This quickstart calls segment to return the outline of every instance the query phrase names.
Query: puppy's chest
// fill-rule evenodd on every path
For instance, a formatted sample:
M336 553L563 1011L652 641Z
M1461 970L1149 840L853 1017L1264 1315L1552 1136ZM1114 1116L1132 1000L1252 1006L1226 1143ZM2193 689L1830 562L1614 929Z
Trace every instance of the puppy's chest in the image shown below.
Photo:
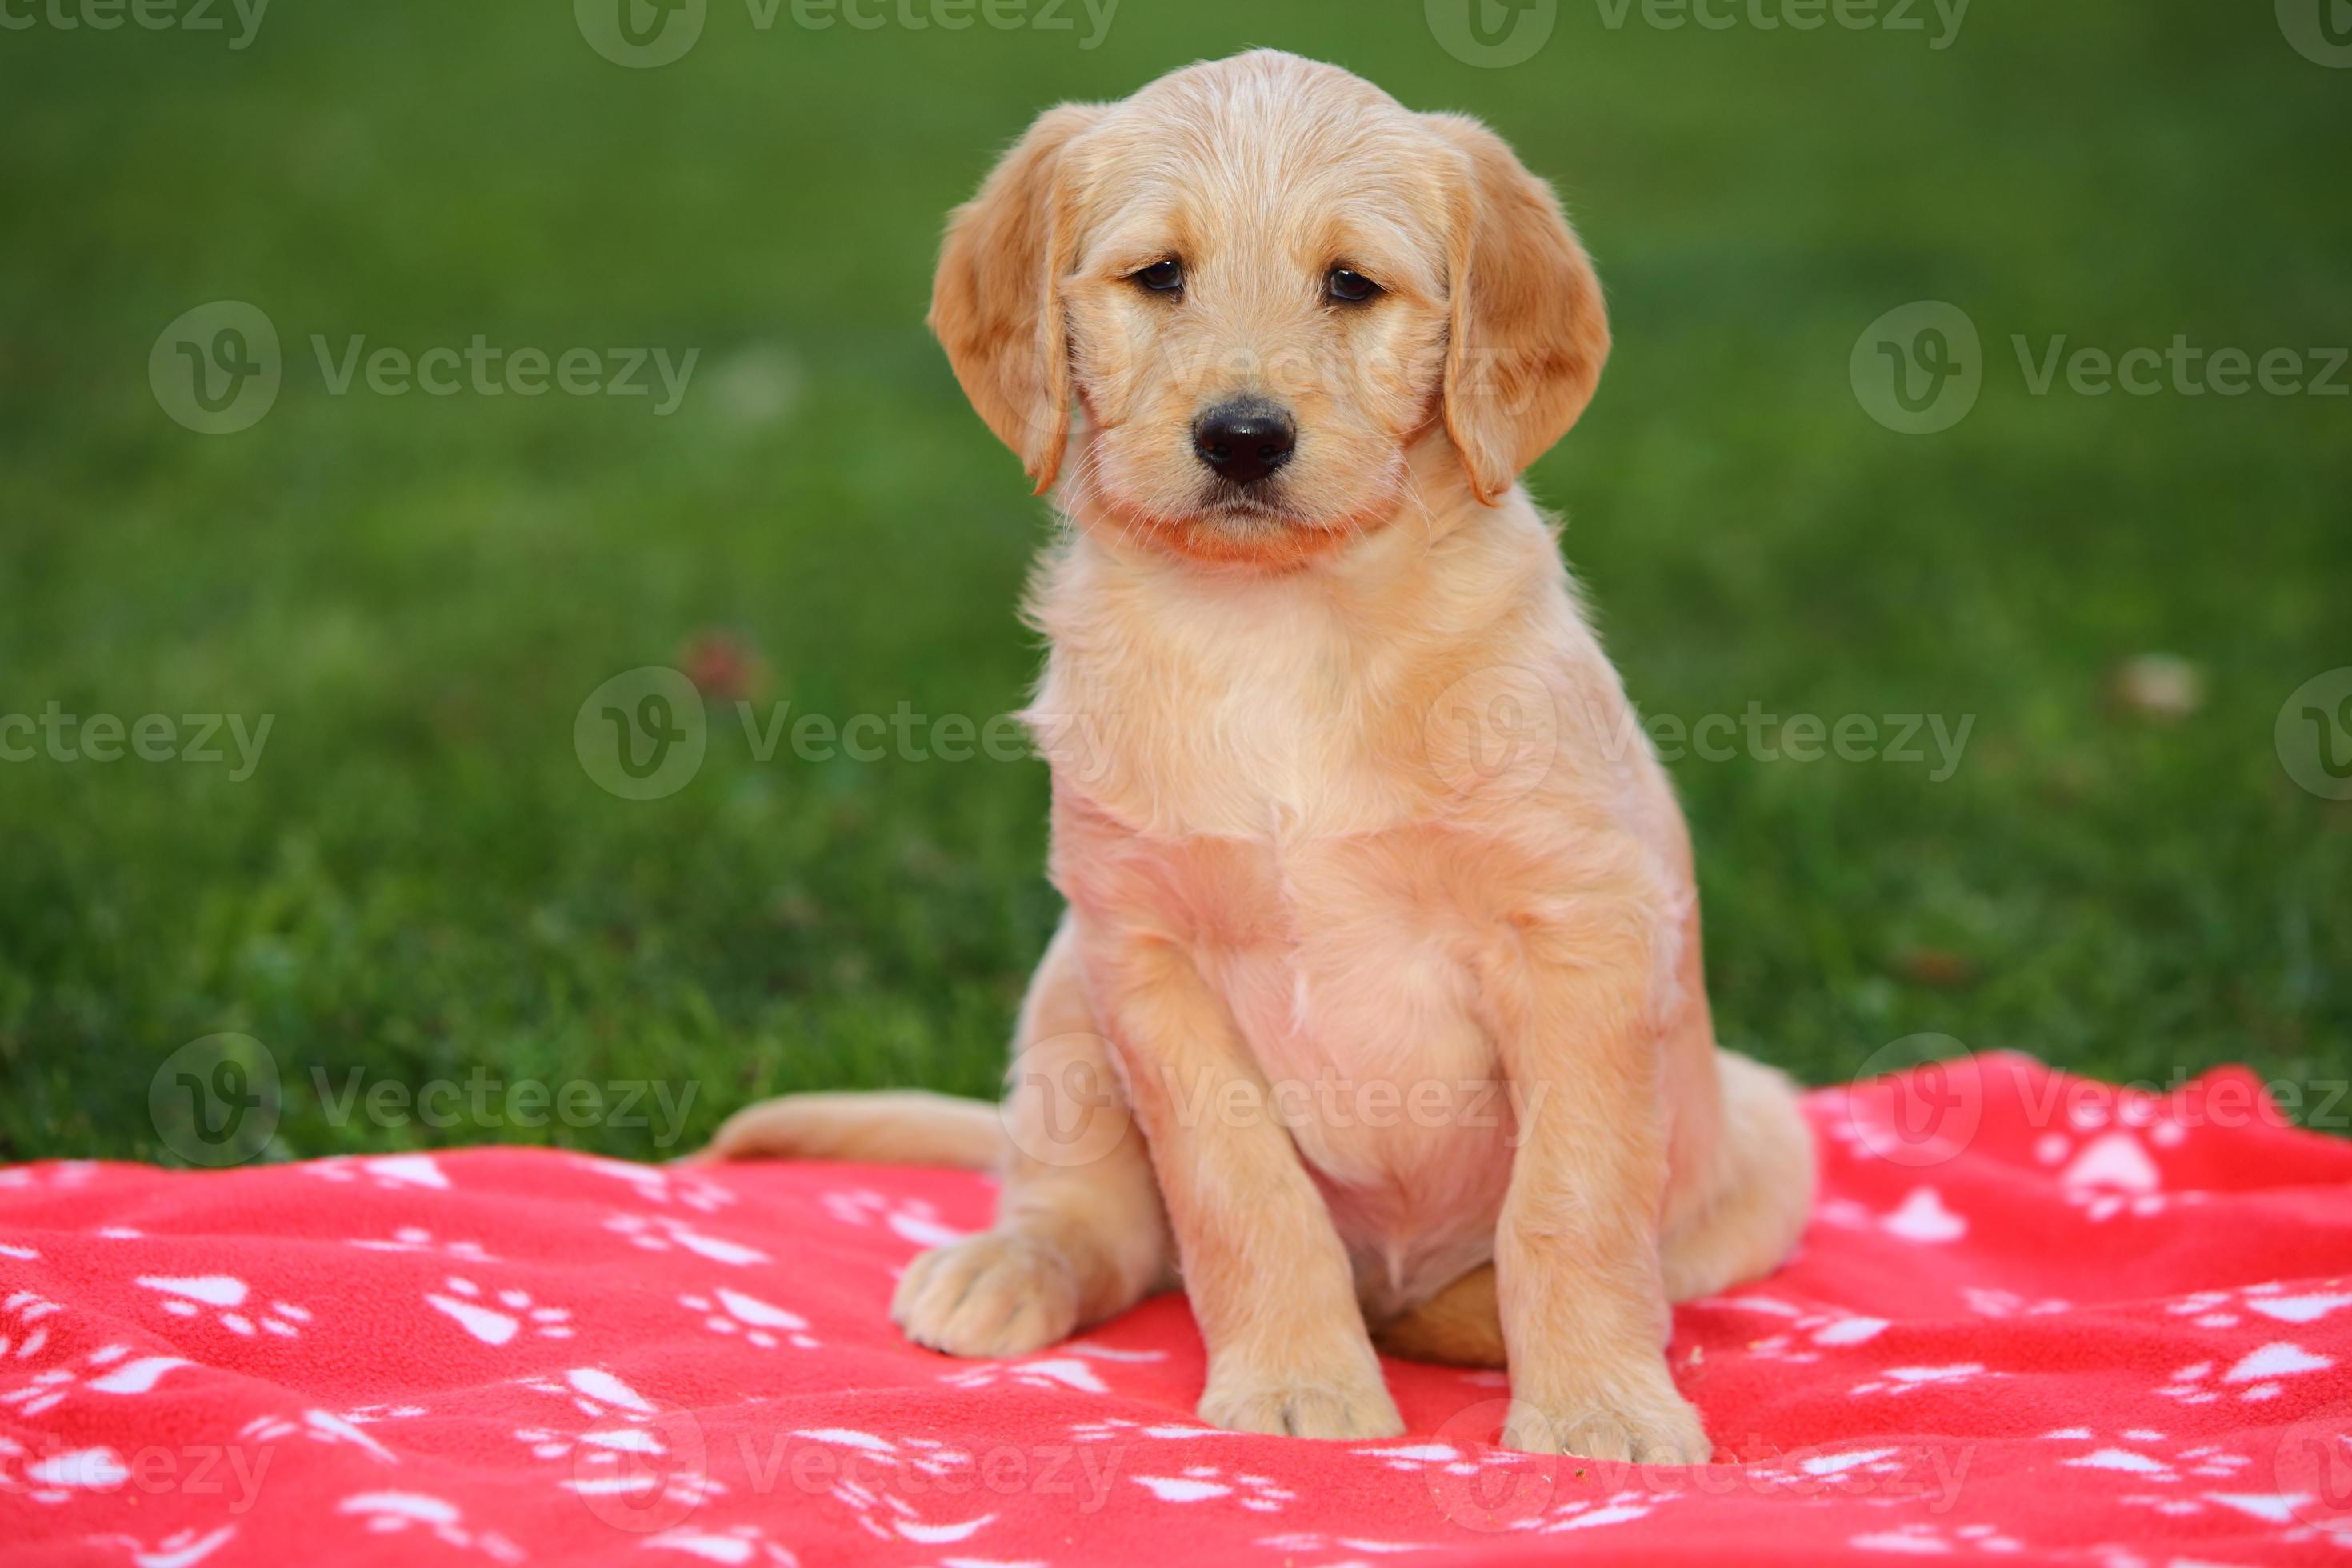
M1478 908L1449 887L1447 842L1424 831L1405 830L1360 838L1295 841L1145 838L1056 844L1066 891L1092 928L1144 925L1178 938L1202 980L1216 994L1265 1087L1256 1110L1285 1127L1324 1193L1367 1300L1402 1309L1486 1259L1508 1174L1517 1107L1489 1033L1477 979L1494 937Z
M1495 911L1482 902L1476 846L1422 826L1351 837L1231 838L1133 834L1083 808L1060 812L1055 858L1066 893L1097 930L1145 928L1175 938L1221 1001L1262 1075L1298 1114L1284 1117L1310 1163L1339 1185L1428 1184L1434 1169L1495 1128L1491 1116L1463 1117L1461 1102L1499 1079L1476 979L1496 937Z

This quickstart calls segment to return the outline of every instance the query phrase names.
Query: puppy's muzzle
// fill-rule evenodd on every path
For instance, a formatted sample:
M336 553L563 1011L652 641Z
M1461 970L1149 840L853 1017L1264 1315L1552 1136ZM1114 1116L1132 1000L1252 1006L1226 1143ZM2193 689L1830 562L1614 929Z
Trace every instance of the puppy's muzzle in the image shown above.
M1296 425L1287 412L1265 400L1244 398L1220 403L1200 416L1193 426L1194 449L1201 461L1222 479L1239 485L1250 485L1271 475L1289 460L1295 448Z

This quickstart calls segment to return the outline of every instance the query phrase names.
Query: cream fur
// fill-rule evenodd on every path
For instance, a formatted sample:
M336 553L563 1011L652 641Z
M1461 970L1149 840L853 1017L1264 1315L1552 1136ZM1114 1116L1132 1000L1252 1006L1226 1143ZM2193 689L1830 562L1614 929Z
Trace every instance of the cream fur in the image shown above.
M917 1260L893 1310L912 1338L960 1354L1032 1351L1181 1279L1210 1350L1202 1416L1233 1429L1361 1437L1401 1431L1372 1348L1510 1366L1514 1446L1603 1458L1696 1462L1709 1446L1664 1361L1668 1303L1770 1270L1793 1248L1811 1196L1811 1149L1785 1079L1714 1046L1687 830L1518 471L1569 428L1591 396L1609 344L1599 284L1550 193L1475 121L1414 113L1339 69L1265 50L1173 73L1120 103L1050 110L955 218L942 256L932 320L973 403L1066 521L1036 574L1029 609L1051 647L1031 714L1055 768L1051 873L1070 906L1021 1018L997 1227ZM1283 1083L1508 1085L1521 1113L1500 1121L1311 1115L1293 1125L1214 1110ZM1275 398L1296 414L1298 451L1262 499L1220 497L1189 447L1194 416L1238 392ZM903 1151L930 1127L948 1158L973 1152L970 1114L902 1104L855 1136L817 1137L791 1100L738 1117L713 1152ZM1043 1158L1076 1083L1111 1085L1109 1117L1078 1163ZM1324 273L1344 263L1385 289L1360 308L1322 299ZM1182 259L1182 298L1147 294L1129 275L1162 258Z

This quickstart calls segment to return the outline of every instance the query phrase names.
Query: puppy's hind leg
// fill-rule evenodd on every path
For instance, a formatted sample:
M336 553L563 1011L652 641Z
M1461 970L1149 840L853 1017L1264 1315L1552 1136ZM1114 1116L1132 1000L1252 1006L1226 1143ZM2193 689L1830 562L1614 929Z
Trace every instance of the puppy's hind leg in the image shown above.
M1799 1108L1793 1085L1782 1074L1738 1053L1719 1049L1716 1054L1721 1089L1721 1116L1713 1176L1688 1212L1672 1216L1660 1243L1667 1299L1677 1303L1707 1296L1772 1273L1793 1253L1809 1217L1815 1189L1815 1159L1811 1131Z
M1502 1337L1495 1270L1490 1263L1469 1271L1423 1303L1373 1328L1372 1340L1381 1353L1404 1359L1455 1366L1500 1369L1507 1365L1507 1349Z
M1085 994L1067 916L1034 975L1020 1017L1004 1112L1005 1158L998 1215L992 1229L919 1256L901 1279L891 1315L912 1341L951 1354L989 1358L1028 1353L1124 1310L1148 1293L1172 1286L1172 1246L1143 1136L1132 1122L1104 1039Z

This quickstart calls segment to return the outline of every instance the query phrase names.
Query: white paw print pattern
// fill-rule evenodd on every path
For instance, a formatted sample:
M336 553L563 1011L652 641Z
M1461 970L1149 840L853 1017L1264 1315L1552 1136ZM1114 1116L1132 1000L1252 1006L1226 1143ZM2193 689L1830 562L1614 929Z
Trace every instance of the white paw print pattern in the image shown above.
M429 1229L411 1226L397 1227L389 1239L351 1238L349 1245L364 1249L391 1252L430 1253L474 1263L486 1263L497 1260L478 1242L471 1240L439 1241Z
M1851 1476L1857 1480L1866 1477L1904 1474L1908 1467L1902 1448L1892 1446L1778 1457L1745 1465L1740 1473L1743 1480L1766 1489L1787 1488L1817 1492L1829 1485L1852 1485L1839 1479Z
M659 1414L658 1408L615 1375L601 1368L588 1367L568 1370L559 1381L551 1377L529 1377L518 1380L520 1386L568 1399L577 1410L593 1421L614 1415L626 1419L649 1419Z
M1743 1350L1757 1360L1807 1363L1821 1361L1825 1351L1868 1343L1890 1326L1888 1320L1836 1310L1813 1312L1767 1296L1743 1296L1725 1299L1720 1304L1788 1320L1789 1331L1751 1340ZM1698 1361L1697 1346L1689 1360Z
M2108 1184L2130 1190L2153 1190L2162 1184L2138 1137L2159 1149L2176 1149L2187 1142L2188 1130L2172 1112L2169 1098L2126 1089L2108 1090L2103 1086L2077 1086L2078 1092L2069 1093L2063 1113L2064 1129L2042 1132L2035 1145L2036 1159L2047 1166L2075 1156L2060 1179L2071 1184ZM2123 1133L2125 1144L2108 1144L2107 1134Z
M83 1356L79 1367L53 1367L0 1395L0 1403L28 1417L46 1413L79 1390L114 1395L145 1395L170 1370L195 1364L184 1358L163 1354L131 1358L128 1347L110 1343Z
M691 1416L676 1411L667 1422L661 1408L617 1376L602 1368L583 1366L553 1377L522 1379L520 1386L563 1398L595 1425L578 1434L542 1426L517 1428L513 1437L530 1445L533 1457L546 1462L570 1461L572 1473L557 1485L595 1504L610 1497L639 1505L656 1497L689 1511L728 1489L698 1466L672 1454L664 1436L678 1431L698 1436ZM656 1468L656 1460L674 1461L672 1468Z
M1969 1310L1978 1316L1993 1319L2046 1315L2072 1310L2072 1304L2066 1300L2050 1298L2032 1300L2011 1290L1967 1286L1963 1290L1963 1298Z
M2329 1369L2336 1364L2334 1358L2311 1352L2292 1342L2284 1341L2268 1342L2242 1355L2216 1376L2217 1362L2204 1361L2177 1370L2167 1383L2154 1390L2158 1394L2189 1405L2209 1404L2234 1395L2241 1402L2263 1402L2276 1398L2283 1391L2283 1379Z
M2174 1485L2190 1478L2211 1480L2233 1480L2252 1464L2252 1458L2211 1445L2192 1446L2168 1458L2141 1451L2168 1440L2161 1430L2139 1427L2125 1429L2102 1439L2089 1428L2077 1426L2044 1433L2041 1440L2088 1444L2087 1451L2059 1461L2066 1468L2109 1471L2137 1478L2148 1484Z
M1354 1456L1376 1459L1390 1469L1418 1476L1433 1487L1444 1485L1433 1479L1440 1475L1470 1483L1469 1497L1475 1499L1476 1487L1472 1479L1493 1470L1516 1471L1550 1488L1554 1461L1533 1459L1530 1456L1495 1447L1460 1446L1442 1441L1422 1441L1352 1449ZM1571 1495L1556 1506L1540 1505L1502 1525L1500 1529L1553 1533L1636 1521L1685 1494L1654 1484L1646 1489L1622 1489L1597 1497ZM1585 1472L1580 1468L1574 1473L1580 1479Z
M688 1292L678 1297L679 1303L690 1310L705 1314L705 1327L718 1334L741 1334L745 1342L761 1349L772 1349L785 1342L799 1349L821 1349L821 1342L807 1332L809 1323L799 1315L753 1297L721 1287L706 1295Z
M799 1559L790 1550L770 1540L758 1525L743 1524L722 1530L707 1530L680 1526L648 1536L641 1544L645 1549L677 1552L731 1568L758 1563L775 1568L797 1568Z
M2198 1497L2137 1494L2118 1500L2126 1504L2149 1508L2169 1518L2199 1517L2221 1510L2277 1528L2273 1540L2284 1546L2323 1542L2342 1551L2352 1547L2352 1537L2325 1520L2316 1523L2306 1521L2301 1511L2315 1501L2312 1494L2207 1490ZM2131 1554L2126 1549L2114 1548L2106 1560L2109 1568L2155 1568L2147 1559Z
M2081 1209L2095 1224L2121 1216L2146 1217L2161 1214L2173 1204L2202 1201L2201 1193L2163 1194L2161 1173L2147 1150L2176 1148L2186 1141L2186 1129L2165 1114L2163 1101L2154 1096L2126 1091L2112 1096L2074 1096L2065 1110L2065 1128L2043 1131L2033 1143L2034 1159L2045 1167L2059 1167L2057 1178L2068 1205Z
M2226 1328L2240 1326L2249 1312L2273 1321L2300 1324L2320 1321L2339 1309L2352 1304L2352 1294L2342 1279L2332 1279L2293 1288L2276 1280L2252 1286L2240 1292L2222 1290L2199 1292L2167 1303L2168 1314L2192 1317L2198 1327Z
M1573 1499L1552 1510L1537 1528L1546 1534L1633 1522L1646 1518L1664 1503L1671 1501L1682 1494L1661 1491L1622 1490L1601 1500Z
M941 1220L935 1206L925 1200L898 1197L863 1188L830 1191L819 1200L828 1215L843 1225L864 1227L879 1225L908 1242L922 1247L936 1247L959 1240L972 1233L949 1226Z
M1194 1503L1213 1500L1231 1499L1243 1510L1262 1513L1279 1513L1297 1494L1267 1477L1244 1472L1228 1472L1213 1466L1195 1465L1170 1476L1137 1475L1129 1479L1164 1503Z
M627 1183L640 1201L656 1205L677 1205L708 1215L737 1201L735 1194L722 1185L677 1169L646 1165L583 1154L570 1156L570 1163L581 1169Z
M53 1190L70 1190L87 1185L99 1168L90 1161L65 1161L45 1165L21 1165L0 1168L0 1190L10 1189L26 1190L44 1187Z
M1402 1473L1422 1475L1433 1469L1459 1477L1475 1476L1483 1468L1506 1457L1506 1450L1491 1449L1477 1458L1453 1444L1441 1441L1426 1441L1355 1449L1350 1451L1357 1456L1375 1459L1390 1469Z
M430 1414L430 1408L421 1404L404 1403L382 1403L354 1407L343 1413L345 1418L356 1426L365 1426L386 1420L410 1418Z
M877 1487L859 1478L877 1470L914 1471L935 1477L972 1464L972 1456L928 1439L895 1439L851 1428L829 1427L795 1430L793 1438L836 1450L839 1459L825 1494L850 1510L858 1525L876 1539L889 1542L909 1542L925 1546L960 1545L999 1520L996 1510L957 1520L928 1520L909 1497L932 1495L939 1488Z
M244 1338L265 1333L285 1338L297 1338L313 1318L306 1308L278 1299L247 1309L252 1289L245 1280L226 1274L186 1277L140 1276L134 1283L162 1295L161 1310L173 1316L193 1320L211 1315L220 1326Z
M0 1311L11 1321L5 1332L0 1332L0 1355L19 1361L32 1359L47 1345L50 1333L43 1320L65 1310L61 1304L28 1290L19 1290L9 1295L0 1305Z
M1974 1523L1948 1529L1933 1523L1907 1523L1889 1530L1865 1532L1850 1538L1849 1545L1859 1551L1916 1555L1948 1555L1969 1550L1996 1554L2011 1554L2022 1551L2022 1543L1989 1523Z
M1286 1566L1302 1557L1344 1552L1357 1555L1353 1564L1344 1562L1338 1568L1362 1568L1361 1558L1432 1550L1431 1543L1300 1531L1256 1538L1255 1544L1283 1555Z
M1851 1230L1875 1230L1922 1245L1943 1245L1962 1239L1969 1232L1967 1219L1946 1206L1939 1190L1932 1185L1914 1188L1896 1207L1881 1215L1854 1198L1829 1197L1821 1200L1814 1217L1822 1224Z
M272 1445L288 1437L299 1436L327 1445L345 1445L358 1447L381 1463L398 1464L397 1456L359 1429L350 1419L316 1408L305 1410L299 1417L268 1415L254 1419L239 1430L239 1436L249 1442Z
M1229 1435L1200 1423L1170 1422L1147 1424L1122 1417L1107 1417L1073 1424L1068 1432L1073 1443L1120 1442L1139 1438L1167 1441L1213 1438Z
M444 1546L460 1552L477 1552L499 1563L521 1563L527 1554L516 1543L494 1531L474 1529L466 1524L461 1509L443 1499L418 1492L387 1490L359 1493L346 1497L337 1505L337 1514L356 1519L371 1534L397 1535L413 1529L426 1532Z
M1989 1372L1981 1363L1963 1363L1940 1365L1900 1366L1883 1369L1877 1376L1856 1384L1848 1391L1853 1395L1902 1395L1932 1387L1948 1387L1982 1378L2000 1378L2008 1374Z
M225 1525L205 1532L191 1526L163 1537L151 1544L126 1532L89 1537L91 1543L118 1547L124 1551L136 1568L194 1568L237 1535L237 1526Z
M698 1467L682 1464L674 1468L656 1468L651 1462L674 1458L659 1434L648 1426L629 1426L586 1432L562 1449L572 1459L573 1474L557 1484L564 1489L591 1500L618 1498L638 1507L656 1498L689 1513L709 1500L726 1494L728 1487ZM535 1445L533 1453L541 1454L553 1444Z
M31 1459L30 1450L16 1441L0 1435L0 1460L11 1465L26 1460L21 1477L0 1469L0 1494L21 1492L37 1503L55 1505L87 1492L112 1492L131 1476L121 1457L110 1447L99 1446L66 1450L47 1449L39 1459Z
M424 1300L436 1310L450 1318L476 1340L493 1346L503 1346L526 1331L532 1336L552 1340L569 1339L574 1333L569 1309L538 1305L528 1292L516 1289L500 1289L493 1301L480 1286L467 1278L452 1276L444 1280L445 1292L427 1292Z
M2295 1508L2311 1500L2306 1495L2220 1489L2210 1486L2192 1495L2186 1489L2190 1482L2241 1484L2258 1468L2254 1457L2208 1444L2185 1448L2167 1458L2144 1453L2127 1444L2147 1445L2162 1438L2162 1433L2133 1428L2064 1463L2073 1467L2112 1471L2130 1476L2148 1485L2185 1489L2168 1492L2147 1491L2121 1494L2116 1500L2125 1506L2146 1509L2169 1519L2195 1518L2212 1512L2217 1507L2277 1526L2298 1526ZM2289 1528L2276 1539L2292 1545L2321 1537L2323 1531L2307 1528ZM2044 1435L2045 1439L2095 1441L2092 1432L2077 1426Z
M771 1262L769 1256L751 1247L698 1231L682 1221L661 1215L647 1216L622 1214L606 1220L604 1228L628 1239L634 1247L658 1253L678 1248L730 1267L743 1267Z
M976 1390L1004 1384L1052 1391L1066 1389L1091 1394L1108 1394L1112 1392L1088 1363L1092 1362L1133 1364L1158 1363L1167 1359L1165 1351L1122 1351L1087 1341L1074 1341L1056 1347L1054 1353L1012 1361L981 1362L940 1376L942 1381L961 1389ZM1211 1432L1213 1427L1183 1428L1187 1432ZM1163 1428L1154 1427L1155 1436Z
M1073 1355L1055 1355L1009 1362L979 1363L964 1370L942 1374L940 1381L962 1390L982 1390L1002 1384L1044 1390L1071 1390L1105 1395L1112 1392L1084 1360Z
M420 1153L381 1156L349 1156L311 1161L296 1167L308 1174L339 1184L365 1184L380 1190L450 1190L451 1184L432 1155Z

